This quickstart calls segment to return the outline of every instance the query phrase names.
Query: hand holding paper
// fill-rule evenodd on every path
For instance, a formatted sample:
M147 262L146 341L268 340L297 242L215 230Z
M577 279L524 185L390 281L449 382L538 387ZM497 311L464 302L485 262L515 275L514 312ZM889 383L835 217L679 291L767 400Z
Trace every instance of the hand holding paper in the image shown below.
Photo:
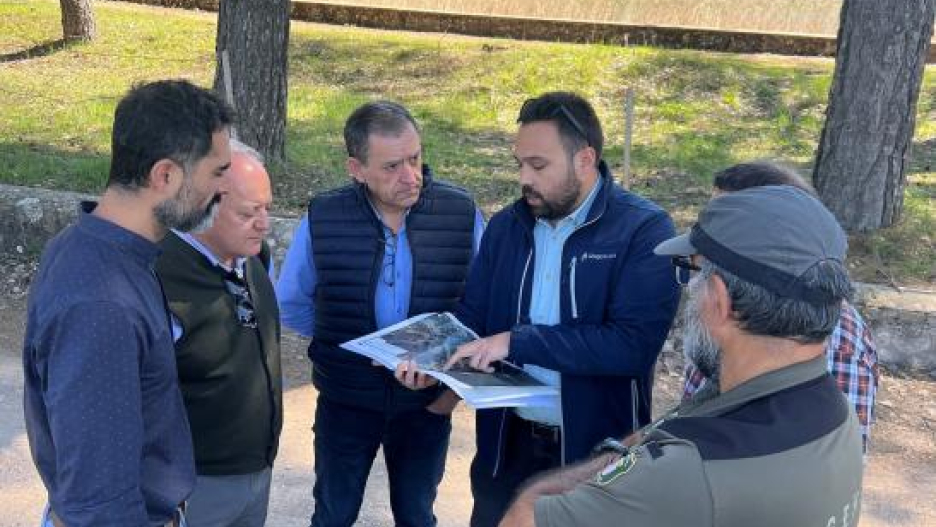
M449 313L425 313L356 339L343 343L343 348L371 359L393 371L397 380L410 389L424 389L440 381L474 408L547 406L556 405L559 395L557 387L546 385L506 360L510 337L509 331L481 339ZM427 407L428 412L449 413L459 399L446 389L439 398ZM491 366L499 361L500 365L496 369Z

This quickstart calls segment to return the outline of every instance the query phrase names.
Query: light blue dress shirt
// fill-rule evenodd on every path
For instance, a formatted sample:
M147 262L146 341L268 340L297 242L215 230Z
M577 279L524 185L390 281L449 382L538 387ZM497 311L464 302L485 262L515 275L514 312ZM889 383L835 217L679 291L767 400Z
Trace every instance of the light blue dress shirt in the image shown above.
M293 240L286 254L276 286L276 292L283 325L307 337L313 337L314 317L314 296L317 284L317 275L314 264L312 244L307 215L303 217L294 233ZM375 290L375 314L378 330L406 319L408 314L412 281L412 255L409 245L404 221L400 230L395 237L389 228L384 225L385 238L396 245L385 252L381 275ZM483 215L476 209L473 239L473 255L477 253L484 226Z
M602 185L603 177L599 177L597 182L581 205L574 211L554 224L547 220L537 219L534 229L535 261L529 316L532 324L553 325L561 323L560 300L560 287L562 275L562 256L565 243L574 231L584 224L599 189ZM555 426L561 426L561 409L558 404L554 406L547 406L520 408L516 410L517 415L525 419ZM552 386L560 387L560 374L555 371L527 363L523 369L540 381ZM570 275L569 284L573 306L576 301L574 291L575 279L574 258L568 271Z

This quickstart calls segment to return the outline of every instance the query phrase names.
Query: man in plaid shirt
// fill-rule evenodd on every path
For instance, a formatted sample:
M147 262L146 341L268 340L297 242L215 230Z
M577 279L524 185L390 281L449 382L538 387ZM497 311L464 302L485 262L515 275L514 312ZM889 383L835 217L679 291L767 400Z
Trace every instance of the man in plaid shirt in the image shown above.
M826 345L828 368L840 388L854 407L859 421L865 453L867 449L870 427L874 417L874 404L879 378L876 347L870 329L854 307L846 301L842 304L840 319ZM800 188L814 194L814 189L797 174L769 163L747 163L734 166L717 174L714 181L715 195L759 186L776 185L788 185ZM694 364L688 362L685 374L686 378L683 394L683 400L691 398L698 393L701 398L704 394L718 391L702 390L707 380Z

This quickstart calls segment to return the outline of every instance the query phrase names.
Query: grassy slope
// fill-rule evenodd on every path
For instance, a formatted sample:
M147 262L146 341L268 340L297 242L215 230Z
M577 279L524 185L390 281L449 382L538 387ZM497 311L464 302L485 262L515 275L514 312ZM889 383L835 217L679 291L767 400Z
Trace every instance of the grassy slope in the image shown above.
M560 0L330 0L336 3L357 5L436 10L447 12L474 13L542 18L592 20L636 24L722 28L835 35L838 25L841 0L785 0L781 2L766 0L580 0L572 2Z
M533 43L443 35L409 34L294 23L292 34L287 166L277 172L276 189L281 212L298 212L311 192L345 181L340 131L345 117L360 102L380 96L408 103L423 124L427 157L439 173L472 189L487 210L494 210L515 195L514 167L509 148L515 113L525 98L549 89L577 90L594 101L605 123L608 146L604 157L620 168L623 120L620 106L625 86L636 88L637 104L633 157L635 189L658 200L685 224L707 195L711 172L730 163L751 158L779 158L808 169L821 125L832 65L829 60L789 59L603 46ZM68 48L35 58L0 63L0 182L98 192L106 174L110 122L115 101L134 81L182 76L206 85L213 76L214 15L146 8L124 4L96 3L100 39L93 44ZM900 226L854 242L858 277L881 281L880 269L906 283L935 281L936 180L936 71L930 69L920 101L914 166L907 198L907 218ZM0 55L22 51L59 37L59 3L48 0L21 2L0 1Z

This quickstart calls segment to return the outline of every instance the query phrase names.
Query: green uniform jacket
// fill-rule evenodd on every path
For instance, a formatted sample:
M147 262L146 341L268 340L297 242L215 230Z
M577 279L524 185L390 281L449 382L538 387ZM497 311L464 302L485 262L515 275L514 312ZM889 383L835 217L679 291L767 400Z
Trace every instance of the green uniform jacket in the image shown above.
M595 526L792 527L854 527L858 523L863 465L861 439L855 413L827 373L825 356L764 374L714 398L695 405L689 403L648 428L645 441L598 474L595 480L563 495L539 498L535 506L536 526Z

